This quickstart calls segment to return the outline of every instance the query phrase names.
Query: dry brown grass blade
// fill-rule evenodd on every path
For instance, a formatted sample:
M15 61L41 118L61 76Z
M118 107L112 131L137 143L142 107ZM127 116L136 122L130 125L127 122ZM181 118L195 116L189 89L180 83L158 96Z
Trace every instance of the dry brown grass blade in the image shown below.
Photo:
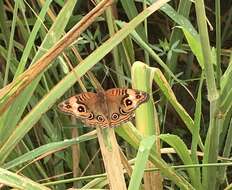
M86 15L62 38L46 53L31 67L16 79L16 80L9 84L4 88L0 91L0 99L4 99L2 98L5 97L5 99L0 108L0 115L4 112L15 99L25 88L27 86L40 74L45 70L54 59L78 37L79 37L82 32L90 25L91 25L96 18L103 13L105 9L113 3L113 0L102 0L99 4ZM23 81L24 82L19 82L19 81Z
M105 168L109 182L110 189L113 190L124 190L128 189L126 187L123 168L121 161L119 149L115 135L114 128L110 128L106 129L108 131L103 131L104 129L97 127L97 134L104 163Z
M127 171L127 174L131 177L133 170L133 169L127 159L127 158L123 152L120 148L119 146L120 155L121 157L121 161L125 170L126 173Z

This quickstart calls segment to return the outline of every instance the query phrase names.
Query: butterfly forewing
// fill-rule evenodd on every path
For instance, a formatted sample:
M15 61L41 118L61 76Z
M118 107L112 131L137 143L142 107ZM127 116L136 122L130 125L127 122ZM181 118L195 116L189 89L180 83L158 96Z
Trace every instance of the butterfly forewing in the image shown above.
M111 126L115 126L120 124L129 120L134 116L134 112L133 112L139 105L148 100L148 94L145 92L131 89L121 88L114 88L106 91L105 95L106 95L108 107L109 107L109 118Z
M61 111L74 116L75 117L79 119L88 126L104 126L102 127L109 125L108 122L107 117L106 119L103 107L104 109L104 102L102 102L102 97L99 96L99 94L90 92L86 92L73 96L62 102L58 105L58 107Z
M90 113L89 111L88 104L87 106L86 102L91 102L91 104L95 104L97 100L96 101L97 95L96 93L89 92L85 92L87 93L81 93L77 95L71 97L60 103L58 106L59 109L64 112L72 115L79 118L88 118Z

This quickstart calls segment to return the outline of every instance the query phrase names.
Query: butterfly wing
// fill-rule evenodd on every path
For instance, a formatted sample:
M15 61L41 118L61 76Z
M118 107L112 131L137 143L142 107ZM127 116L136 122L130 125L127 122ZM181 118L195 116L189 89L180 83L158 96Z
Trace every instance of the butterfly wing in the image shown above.
M58 107L61 111L74 116L75 117L81 120L88 126L97 126L106 127L108 124L109 126L108 121L106 117L102 111L104 107L104 102L103 102L101 97L99 97L97 93L87 92L83 93L81 93L71 97L64 101L59 104Z
M145 92L137 90L124 88L114 88L106 91L105 94L109 112L108 119L109 117L110 126L115 126L127 121L131 119L134 115L133 111L140 105L145 102L149 99L149 95Z

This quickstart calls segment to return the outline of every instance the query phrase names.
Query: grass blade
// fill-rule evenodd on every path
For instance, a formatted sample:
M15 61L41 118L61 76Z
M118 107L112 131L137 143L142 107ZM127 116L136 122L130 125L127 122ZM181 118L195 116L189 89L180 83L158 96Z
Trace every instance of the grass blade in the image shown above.
M146 166L150 152L151 149L155 141L155 136L147 136L149 137L145 137L140 143L137 155L135 160L135 164L131 178L129 185L128 190L136 190L140 188L140 186L144 172L144 170L146 167Z

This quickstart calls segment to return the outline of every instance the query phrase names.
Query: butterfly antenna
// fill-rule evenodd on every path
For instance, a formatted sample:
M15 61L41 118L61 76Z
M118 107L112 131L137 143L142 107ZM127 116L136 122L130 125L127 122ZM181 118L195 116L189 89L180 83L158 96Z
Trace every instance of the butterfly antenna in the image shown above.
M91 83L92 83L95 88L97 92L103 92L104 90L99 82L92 72L88 71L87 73L89 78L90 78Z
M87 71L87 74L90 80L90 81L96 90L97 91L103 91L103 89L101 85L94 75L91 71ZM74 74L77 79L78 83L79 82L81 88L85 93L86 91L86 89L80 78L74 69L72 65L68 59L69 58L65 57L68 65L71 70ZM73 51L80 62L82 61L83 60L79 54L78 52L74 51ZM82 63L78 63L80 64Z

